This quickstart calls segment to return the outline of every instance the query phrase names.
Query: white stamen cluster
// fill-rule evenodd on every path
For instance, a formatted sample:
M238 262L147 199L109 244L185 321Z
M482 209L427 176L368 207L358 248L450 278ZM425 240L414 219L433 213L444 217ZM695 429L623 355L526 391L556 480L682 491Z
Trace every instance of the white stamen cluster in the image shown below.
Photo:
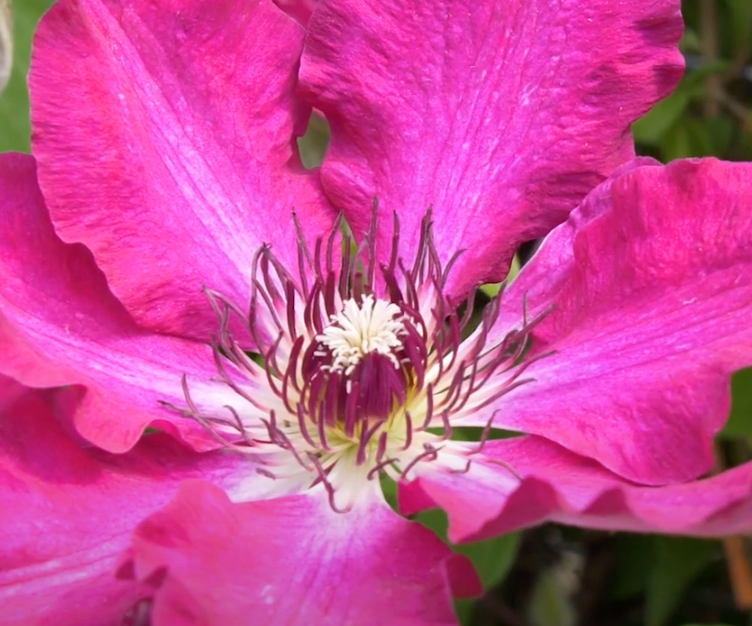
M393 352L403 347L401 338L406 332L404 324L405 320L400 308L394 303L375 299L370 294L362 298L362 303L358 304L354 299L345 300L342 312L331 316L330 325L325 328L322 334L316 335L316 341L331 353L333 360L329 367L331 371L340 372L349 375L366 354L374 352L387 357L397 369L400 363ZM326 353L319 353L322 357Z

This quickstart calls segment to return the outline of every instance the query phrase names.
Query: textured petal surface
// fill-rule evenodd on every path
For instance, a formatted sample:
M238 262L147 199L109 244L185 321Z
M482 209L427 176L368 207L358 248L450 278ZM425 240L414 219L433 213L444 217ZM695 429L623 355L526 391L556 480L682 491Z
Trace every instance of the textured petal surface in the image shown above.
M88 390L75 417L76 427L84 437L102 448L117 452L129 449L148 425L165 428L190 440L198 446L208 444L207 438L197 424L161 407L160 400L184 405L181 376L207 381L216 375L210 348L182 340L152 334L138 328L109 291L105 280L86 249L81 244L64 244L55 235L35 181L33 159L26 155L0 155L0 279L0 343L3 347L0 371L30 386L45 387L73 384L84 385Z
M549 441L532 436L489 442L466 475L436 472L400 486L400 509L409 515L434 505L446 510L450 523L449 535L453 541L474 541L551 520L567 524L601 529L711 536L747 533L752 530L752 462L708 479L660 487L647 487L634 484L610 472L590 459L576 455ZM518 475L518 479L496 462L508 463Z
M126 612L151 590L130 581L117 581L115 575L120 553L129 545L132 531L141 520L167 503L173 496L181 479L200 476L222 483L233 480L241 459L216 453L201 455L180 448L172 438L162 434L150 435L128 454L111 456L83 443L59 421L75 390L60 392L29 392L0 413L0 526L3 535L0 544L0 602L3 626L119 626Z
M666 167L643 167L627 173L610 184L609 210L580 229L574 239L571 258L546 244L519 276L530 284L551 278L559 283L559 289L547 291L555 310L533 331L538 351L555 350L554 354L532 364L525 373L534 379L492 405L498 427L544 436L578 453L592 457L610 469L633 480L650 484L689 480L712 468L711 436L723 426L729 407L729 375L752 362L752 165L704 161L678 161ZM567 277L550 271L551 256L569 266ZM491 416L486 410L466 418L480 425ZM502 306L520 312L523 304L506 299ZM603 202L603 195L596 189L592 201Z
M295 230L291 216L294 208L310 237L328 229L332 220L319 195L314 174L305 172L299 164L293 135L303 133L309 112L295 97L296 71L304 31L268 0L139 0L123 3L112 0L62 0L42 20L35 42L30 83L32 103L33 151L40 164L40 183L59 234L66 242L82 242L90 248L115 293L138 322L152 329L207 339L215 320L201 292L202 285L220 292L244 308L248 300L252 258L263 242L272 243L278 257L295 259Z
M628 126L675 85L683 64L676 45L682 30L678 0L627 1L533 0L443 0L425 3L369 0L320 0L312 17L301 63L301 86L329 120L333 136L322 169L322 182L333 203L344 212L357 234L367 229L370 205L375 195L380 202L382 255L389 249L393 211L401 217L402 255L410 262L421 218L429 206L433 207L437 247L444 261L459 249L466 249L450 281L457 292L478 283L501 279L518 243L541 236L562 220L591 188L634 153Z
M234 505L219 490L197 480L183 484L175 501L140 525L134 539L134 571L142 579L165 569L156 595L152 616L153 626L244 626L248 624L278 624L307 626L311 624L375 626L379 625L408 626L454 624L448 579L455 583L455 590L478 593L481 589L469 563L455 557L431 532L394 514L383 502L345 515L331 511L322 490L321 498L305 496Z
M19 398L26 393L28 389L13 379L5 376L0 375L0 412L12 404Z
M316 0L274 0L275 4L282 10L303 26L307 26L308 22L316 4Z

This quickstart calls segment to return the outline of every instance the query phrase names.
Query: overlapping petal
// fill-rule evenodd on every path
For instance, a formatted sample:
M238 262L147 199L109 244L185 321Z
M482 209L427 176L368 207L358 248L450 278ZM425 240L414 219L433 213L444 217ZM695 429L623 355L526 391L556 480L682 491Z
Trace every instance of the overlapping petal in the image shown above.
M309 111L296 96L296 72L304 31L268 0L139 0L123 3L106 0L61 0L45 15L36 34L30 80L34 153L39 162L39 179L57 230L64 241L84 243L92 252L118 298L139 323L155 330L207 340L214 328L214 316L201 292L202 285L217 290L243 307L248 300L252 257L263 243L272 243L276 255L296 267L295 229L291 215L294 209L310 238L328 230L333 219L318 192L314 174L304 171L298 161L294 137L304 132Z
M198 425L163 407L161 401L184 405L180 378L184 375L208 382L216 373L208 347L177 339L152 334L139 328L109 291L105 280L86 249L79 244L64 244L55 235L35 180L34 160L26 155L0 155L0 264L0 342L3 347L0 371L30 386L43 387L77 384L85 386L87 391L75 416L76 427L85 438L106 450L121 452L130 448L148 425L165 428L191 441L198 447L209 445L209 440Z
M501 279L518 244L540 236L562 220L592 187L634 154L628 126L675 85L683 64L676 45L683 29L676 0L614 2L607 0L583 3L578 0L475 1L459 0L419 3L366 0L320 0L311 19L301 64L301 84L315 106L327 116L333 137L321 171L324 188L358 235L367 229L372 198L379 200L381 254L389 253L393 212L402 220L400 253L408 262L418 241L420 220L429 206L433 209L436 247L443 260L465 248L449 283L454 296L481 282Z
M610 209L581 227L574 238L571 256L566 258L546 242L519 277L525 283L556 281L558 288L545 291L549 303L539 299L536 306L554 305L554 311L534 330L535 351L555 353L532 364L525 373L534 380L502 398L491 407L466 419L482 425L497 410L495 423L503 428L541 435L583 455L590 456L618 474L647 485L689 480L712 468L711 438L725 422L729 406L729 378L732 372L752 363L752 280L752 165L709 160L676 162L666 167L639 167L611 182L608 197ZM510 297L501 306L519 313L524 305ZM567 270L550 273L551 256ZM598 189L587 202L603 202L603 194ZM521 289L512 289L513 295L522 296Z
M316 0L274 0L275 4L282 10L289 15L304 27L307 26L316 4Z
M15 380L5 376L0 375L0 411L4 410L26 393L27 389Z
M529 317L534 318L543 313L552 303L554 298L572 273L575 263L573 243L580 230L591 221L611 209L611 185L625 173L640 167L662 167L661 163L649 157L638 157L627 162L617 168L601 183L590 192L583 201L570 213L567 220L549 232L539 246L532 261L514 279L510 284L506 285L502 294L503 301L498 320L492 331L492 337L499 339L519 325L521 307L523 303Z
M480 593L480 585L468 561L453 555L431 532L394 514L382 501L345 515L331 510L324 492L269 501L232 505L220 490L195 480L183 484L175 500L139 526L134 539L133 570L138 579L158 578L160 585L156 590L152 616L153 626L243 626L250 623L300 625L325 623L334 626L349 624L406 626L454 624L450 586L458 596Z
M146 438L126 455L109 455L86 444L66 426L67 412L80 394L73 390L63 391L29 391L0 412L0 526L3 530L0 545L0 602L4 626L44 626L53 623L63 626L120 626L125 613L151 590L132 581L115 580L120 553L129 545L132 531L142 519L166 504L173 496L181 479L200 476L223 485L233 485L244 459L218 453L198 454L179 447L168 435L156 434Z
M453 541L473 541L547 521L601 529L711 536L729 535L752 532L752 462L710 478L681 484L657 487L638 485L611 472L592 460L572 453L554 443L535 436L528 436L488 442L466 475L436 472L401 486L400 497L401 510L408 515L433 506L440 506L447 512L450 524L449 535ZM511 466L518 478L501 465L500 461Z

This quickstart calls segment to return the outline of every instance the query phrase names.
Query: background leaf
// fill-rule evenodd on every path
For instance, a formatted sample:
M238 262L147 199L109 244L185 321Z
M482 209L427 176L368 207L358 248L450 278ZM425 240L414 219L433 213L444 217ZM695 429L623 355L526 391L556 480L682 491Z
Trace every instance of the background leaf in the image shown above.
M29 123L29 105L26 78L28 72L32 34L37 22L46 10L53 4L53 0L20 0L13 4L13 65L7 87L0 97L0 151L29 151L30 128Z
M720 553L720 546L719 542L688 538L674 537L655 537L652 561L647 588L645 626L664 626L676 608L688 586L714 556Z
M732 378L731 388L732 392L732 403L729 418L721 434L725 437L752 437L752 368L746 368L735 373Z
M514 561L519 547L520 533L511 533L484 541L459 545L448 544L454 552L467 556L475 567L483 586L484 592L497 585L506 577ZM447 543L447 517L443 510L434 509L420 513L414 519L434 532ZM455 602L455 611L460 623L464 626L472 623L474 607L474 600L460 600Z

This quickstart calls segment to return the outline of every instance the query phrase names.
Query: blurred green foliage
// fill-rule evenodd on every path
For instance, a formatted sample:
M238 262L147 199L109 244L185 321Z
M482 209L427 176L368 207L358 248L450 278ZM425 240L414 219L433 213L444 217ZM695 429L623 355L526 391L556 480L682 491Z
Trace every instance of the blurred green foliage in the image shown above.
M29 64L31 41L34 28L43 13L53 4L53 0L18 0L12 4L14 50L12 71L6 89L0 96L0 151L29 151L30 128L29 123L29 104L26 80Z
M695 626L701 624L739 626L752 624L751 615L734 607L721 542L654 536L616 535L547 526L520 534L514 534L481 543L454 547L475 562L487 594L478 602L457 602L457 613L463 625L488 626ZM632 127L639 153L667 162L676 158L710 155L729 160L752 160L752 0L685 0L683 7L687 30L680 46L687 60L687 72L674 93L657 105ZM29 150L28 98L25 83L33 27L53 0L17 0L14 5L13 31L15 40L14 63L8 87L0 97L0 150ZM752 367L734 376L731 416L720 437L719 452L723 465L735 465L749 459L752 439ZM327 137L326 125L315 117L300 144L304 162L309 168L321 160ZM418 521L445 537L447 521L443 513L432 511L417 516ZM387 485L387 497L394 497Z
M687 70L681 82L670 96L658 104L632 127L639 152L653 156L664 162L685 157L714 156L728 160L752 160L752 0L687 0L682 5L687 28L680 45L687 62Z

